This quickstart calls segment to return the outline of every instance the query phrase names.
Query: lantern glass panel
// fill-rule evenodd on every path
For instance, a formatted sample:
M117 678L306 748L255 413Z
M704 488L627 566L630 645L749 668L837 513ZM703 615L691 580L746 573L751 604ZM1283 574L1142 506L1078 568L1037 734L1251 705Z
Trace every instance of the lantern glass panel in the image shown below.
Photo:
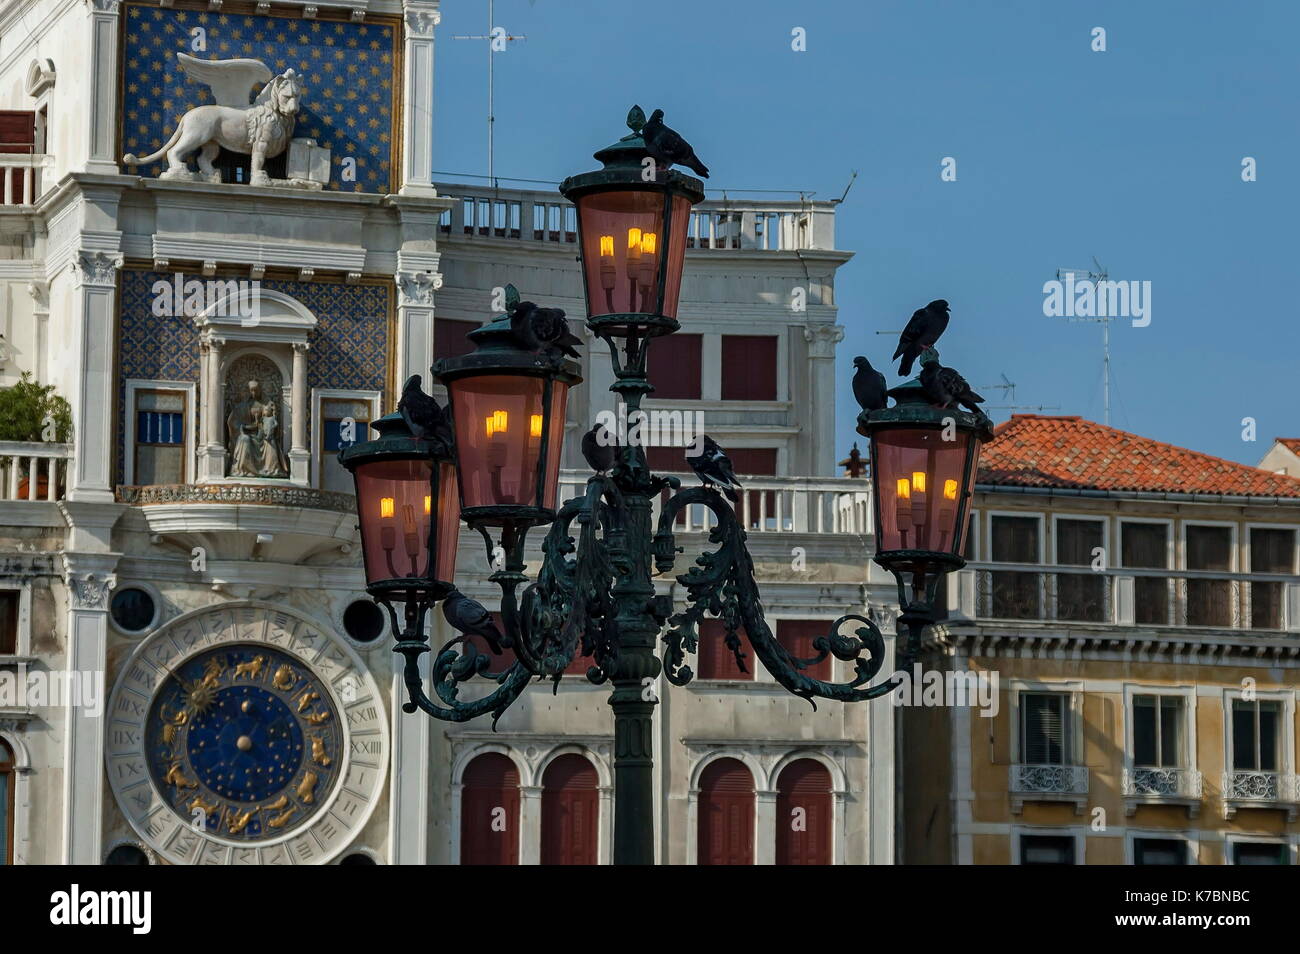
M659 314L676 319L685 253L687 226L691 203L685 196L671 195L667 246L664 241L664 192L633 189L589 193L575 200L581 222L583 268L588 296L589 318L610 314ZM667 269L662 303L659 299L660 269Z
M448 461L442 461L438 463L439 469L436 548L436 579L448 583L454 582L460 523L459 519L460 503L455 465Z
M355 475L367 583L372 585L386 580L442 578L429 573L430 535L433 520L432 465L429 459L386 459L362 463L356 468Z
M879 503L878 552L905 550L959 553L964 529L958 525L958 515L976 469L972 463L970 475L964 473L971 434L958 429L953 440L943 441L943 430L930 428L891 428L877 431L874 436L873 470Z
M457 378L448 383L454 417L461 498L464 508L499 506L538 506L538 468L544 426L549 426L547 456L540 506L555 509L568 384L553 381L550 411L543 404L546 379L531 375L492 374Z

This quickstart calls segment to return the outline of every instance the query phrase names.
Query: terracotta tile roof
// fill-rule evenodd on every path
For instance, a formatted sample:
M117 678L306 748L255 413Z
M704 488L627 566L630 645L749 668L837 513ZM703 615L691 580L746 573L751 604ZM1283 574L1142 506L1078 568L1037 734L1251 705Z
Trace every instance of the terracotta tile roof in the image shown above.
M1282 445L1293 453L1300 455L1300 438L1290 438L1276 437L1275 442Z
M995 438L982 449L977 483L988 485L1129 491L1300 497L1300 480L1125 432L1074 416L1015 415L995 429Z

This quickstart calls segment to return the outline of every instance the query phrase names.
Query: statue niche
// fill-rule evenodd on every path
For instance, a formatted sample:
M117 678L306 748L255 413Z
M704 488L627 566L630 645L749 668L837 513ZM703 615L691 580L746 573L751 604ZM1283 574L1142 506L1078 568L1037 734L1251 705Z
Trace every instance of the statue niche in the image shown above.
M289 474L288 462L282 446L283 432L279 408L283 379L273 363L259 355L246 355L233 362L226 376L225 393L228 476L251 478L287 478Z

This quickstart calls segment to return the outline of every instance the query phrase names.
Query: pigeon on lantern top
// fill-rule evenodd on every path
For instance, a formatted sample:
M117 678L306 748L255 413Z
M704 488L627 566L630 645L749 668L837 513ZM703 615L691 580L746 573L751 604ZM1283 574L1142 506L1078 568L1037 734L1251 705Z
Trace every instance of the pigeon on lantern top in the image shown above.
M526 350L537 352L544 350L559 351L575 359L580 356L573 346L582 343L582 339L572 333L563 310L558 308L541 307L530 301L520 301L517 290L512 284L506 286L506 310L510 317L511 331L518 343Z
M887 403L887 391L886 380L883 374L873 368L865 356L857 356L853 362L857 369L852 380L853 395L863 410L869 412L885 408Z
M419 440L440 440L448 449L453 443L452 430L447 411L439 406L436 400L423 392L421 387L422 377L418 373L409 377L403 387L397 410L415 438Z
M932 348L927 348L920 356L922 367L920 374L920 382L927 398L933 405L943 408L950 408L957 404L964 406L974 413L981 413L978 404L985 400L973 390L962 375L954 369L942 366L938 360L938 353Z
M602 424L598 423L582 436L581 451L585 460L595 473L606 474L615 464L617 447L613 435Z
M899 343L893 358L903 357L898 373L905 378L911 373L913 363L923 350L934 345L944 332L949 322L949 304L943 300L936 300L914 312L900 337Z
M663 109L657 109L652 112L649 120L641 130L641 134L651 157L666 167L675 164L689 168L703 178L708 178L709 170L698 158L689 142L663 123Z
M476 601L465 596L460 591L453 591L444 602L442 607L444 618L456 630L467 635L477 635L483 637L494 654L501 654L503 637L486 608Z
M703 435L703 449L697 457L686 456L686 459L697 476L708 486L718 487L733 503L739 503L739 497L734 491L742 486L734 474L732 463L720 446L707 435Z

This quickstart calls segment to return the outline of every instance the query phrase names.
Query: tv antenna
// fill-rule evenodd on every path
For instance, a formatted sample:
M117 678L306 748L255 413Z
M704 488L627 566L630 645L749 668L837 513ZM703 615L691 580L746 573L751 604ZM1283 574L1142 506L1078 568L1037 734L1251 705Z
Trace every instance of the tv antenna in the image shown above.
M1011 403L1003 405L988 405L986 409L990 410L1031 411L1059 410L1059 405L1054 406L1040 405L1017 405L1015 393L1016 384L1010 380L1005 373L1000 373L1001 380L1000 384L983 385L976 388L977 392L982 392L988 390L999 390L1003 392L1003 397Z
M1114 316L1071 316L1069 320L1100 323L1103 331L1103 378L1104 422L1106 426L1110 426L1110 382L1111 378L1109 336L1109 323L1114 320ZM1076 280L1082 280L1094 283L1108 280L1108 273L1105 267L1100 264L1094 255L1093 261L1096 271L1086 268L1058 268L1056 274L1057 280L1063 280L1068 276Z
M485 35L454 35L453 39L472 40L486 40L488 55L488 114L487 118L488 130L488 180L495 189L496 183L494 171L494 55L498 50L498 44L502 44L499 49L504 50L507 42L527 39L526 35L510 35L503 29L495 26L494 7L494 0L488 0L488 22L489 32Z

